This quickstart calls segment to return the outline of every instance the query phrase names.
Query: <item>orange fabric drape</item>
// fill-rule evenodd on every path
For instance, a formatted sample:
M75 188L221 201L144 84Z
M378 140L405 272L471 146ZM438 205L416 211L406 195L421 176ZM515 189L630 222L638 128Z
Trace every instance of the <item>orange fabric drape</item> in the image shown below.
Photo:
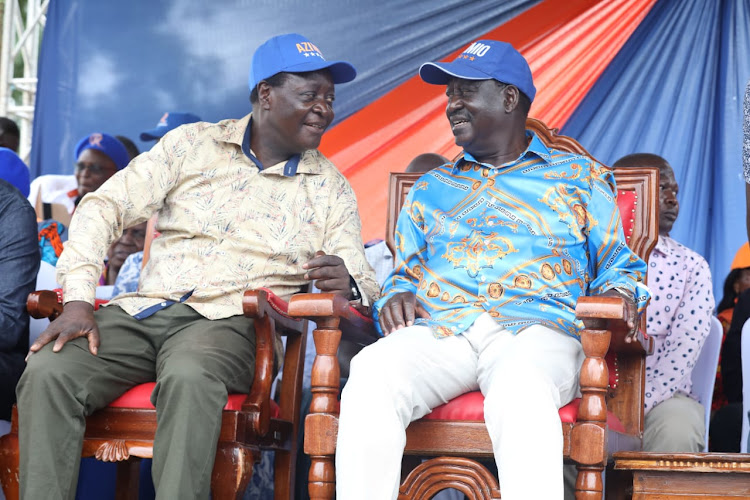
M526 57L531 67L538 92L530 113L551 126L561 127L657 0L571 0L564 2L546 0L486 34L476 37L509 41ZM416 76L340 123L324 137L321 150L348 178L358 197L363 225L363 239L383 238L385 230L388 172L402 171L411 159L420 153L433 152L452 158L458 153L444 114L445 102L444 87L425 84ZM462 51L462 47L445 59L450 61Z

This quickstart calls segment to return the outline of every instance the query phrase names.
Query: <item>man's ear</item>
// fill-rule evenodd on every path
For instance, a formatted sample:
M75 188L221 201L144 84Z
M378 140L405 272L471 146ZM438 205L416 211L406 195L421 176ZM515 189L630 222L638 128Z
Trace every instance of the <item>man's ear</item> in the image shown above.
M258 100L261 107L266 110L270 108L270 104L271 100L272 88L264 79L258 85Z
M510 113L518 107L520 99L520 92L516 86L512 85L508 85L503 89L505 112Z

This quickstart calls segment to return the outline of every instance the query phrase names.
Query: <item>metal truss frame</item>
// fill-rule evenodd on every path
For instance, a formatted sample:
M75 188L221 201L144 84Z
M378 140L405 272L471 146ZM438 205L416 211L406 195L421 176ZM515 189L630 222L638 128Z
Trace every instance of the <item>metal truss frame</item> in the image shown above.
M19 149L19 155L28 163L31 145L37 82L37 74L42 33L46 22L46 15L50 0L4 0L4 7L0 56L0 116L5 116L17 121L21 133Z

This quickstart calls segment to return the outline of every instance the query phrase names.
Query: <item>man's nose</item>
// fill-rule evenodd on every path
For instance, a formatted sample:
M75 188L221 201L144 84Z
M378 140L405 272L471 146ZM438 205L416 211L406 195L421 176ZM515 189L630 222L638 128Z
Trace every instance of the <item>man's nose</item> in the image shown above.
M120 239L120 242L125 244L132 245L134 240L132 233L130 230L125 230L122 235Z
M454 111L463 107L463 103L461 99L460 98L455 96L452 96L448 98L447 110L448 114L449 114Z
M318 100L313 108L313 110L323 116L328 117L333 115L333 111L332 107L330 103L324 99L320 99L322 100Z

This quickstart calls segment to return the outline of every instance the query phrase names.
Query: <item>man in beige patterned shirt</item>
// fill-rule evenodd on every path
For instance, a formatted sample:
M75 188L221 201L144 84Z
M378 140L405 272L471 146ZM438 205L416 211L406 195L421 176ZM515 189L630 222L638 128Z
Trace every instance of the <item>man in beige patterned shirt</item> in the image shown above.
M266 286L285 299L313 280L322 291L335 292L368 305L378 294L378 285L364 255L355 196L347 181L316 148L333 118L334 84L351 81L357 73L349 63L325 61L316 46L299 34L276 36L260 46L253 57L250 84L253 113L241 119L184 125L165 135L159 143L81 201L70 228L70 236L58 265L58 280L64 287L65 310L31 347L27 368L18 388L21 459L21 496L26 499L74 497L85 416L104 406L135 384L157 380L151 398L159 415L152 472L158 499L207 499L221 418L228 392L246 392L252 380L255 338L252 323L242 316L241 301L244 290ZM162 234L152 242L151 257L143 271L137 292L120 295L94 314L94 291L108 245L127 227L147 220L158 212L157 230Z

